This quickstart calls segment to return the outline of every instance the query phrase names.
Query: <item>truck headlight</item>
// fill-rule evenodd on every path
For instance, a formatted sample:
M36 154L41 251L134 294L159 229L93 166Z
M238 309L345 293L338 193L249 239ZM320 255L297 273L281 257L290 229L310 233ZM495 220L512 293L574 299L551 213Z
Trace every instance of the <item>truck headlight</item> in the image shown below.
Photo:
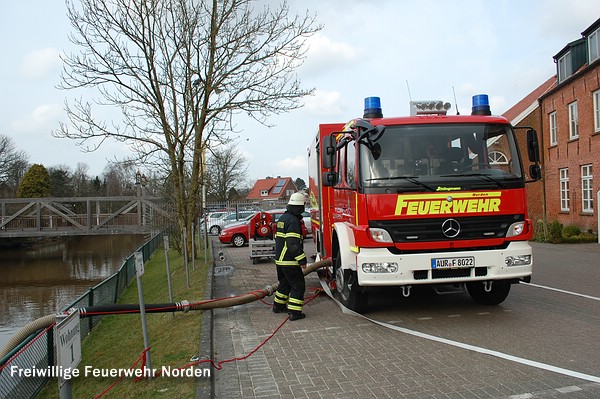
M521 255L519 256L508 256L505 258L505 262L506 266L520 266L527 265L531 264L531 260L532 256L530 255Z
M393 262L382 262L378 263L363 263L362 268L363 272L368 273L394 273L398 271L398 267L397 263Z
M379 228L369 228L368 230L371 237L374 241L379 242L387 243L391 243L393 242L391 237L387 230Z
M525 229L525 223L526 222L522 221L521 222L517 222L512 224L508 229L506 237L512 237L517 236L523 233Z

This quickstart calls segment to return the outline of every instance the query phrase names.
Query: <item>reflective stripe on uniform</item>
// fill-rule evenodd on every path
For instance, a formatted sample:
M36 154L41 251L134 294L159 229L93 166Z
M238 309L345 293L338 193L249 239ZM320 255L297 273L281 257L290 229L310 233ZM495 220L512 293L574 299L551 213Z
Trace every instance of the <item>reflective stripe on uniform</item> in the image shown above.
M275 236L277 237L284 238L294 238L303 239L303 236L300 234L292 232L285 233L279 232L277 232Z
M277 260L275 261L276 265L281 266L299 266L298 262L296 260L290 261L281 261Z
M301 312L303 307L304 301L305 300L293 298L290 297L287 306L288 310L298 311Z
M289 297L288 295L285 295L277 291L275 293L274 302L277 303L284 305L287 304Z
M303 253L295 257L295 260L291 261L293 260L284 261L285 256L287 252L287 243L285 243L280 255L279 259L275 260L276 265L285 266L298 266L300 260L306 259L306 255L307 254Z

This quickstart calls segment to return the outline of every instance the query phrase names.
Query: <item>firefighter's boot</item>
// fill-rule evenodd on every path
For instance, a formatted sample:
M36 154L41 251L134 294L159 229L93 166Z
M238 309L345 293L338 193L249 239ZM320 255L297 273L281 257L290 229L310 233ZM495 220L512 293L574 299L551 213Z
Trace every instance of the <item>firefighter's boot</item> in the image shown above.
M272 312L275 313L286 313L287 311L287 309L285 305L281 305L276 303L273 305Z
M287 311L287 304L289 297L288 295L283 294L276 290L275 295L273 307L272 309L273 313L286 313Z
M291 321L297 320L305 318L305 315L302 311L304 300L296 298L291 296L288 300L287 309L288 309L289 317Z
M293 321L305 318L307 316L303 313L298 311L289 311L289 320L292 321Z

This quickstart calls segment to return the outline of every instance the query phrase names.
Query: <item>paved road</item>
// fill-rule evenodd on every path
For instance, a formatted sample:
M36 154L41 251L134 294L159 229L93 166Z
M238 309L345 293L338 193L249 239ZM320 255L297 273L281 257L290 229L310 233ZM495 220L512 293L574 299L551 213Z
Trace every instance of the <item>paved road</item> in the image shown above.
M415 290L410 298L403 298L399 289L377 289L370 295L370 309L365 315L371 320L343 313L336 303L323 294L305 306L306 319L285 323L274 336L247 359L223 364L223 370L213 372L215 398L391 398L600 398L600 283L600 244L554 245L534 243L535 269L532 285L515 285L507 300L499 306L487 307L474 304L466 293L439 295L426 290ZM247 356L285 320L285 315L271 313L269 305L257 301L246 305L214 311L214 359L218 361ZM214 297L230 296L251 291L276 282L274 263L267 260L255 265L249 260L249 247L237 248L215 243L215 250L224 252L225 260L215 265ZM307 277L308 295L320 285L315 273ZM306 251L311 254L312 244L306 244Z

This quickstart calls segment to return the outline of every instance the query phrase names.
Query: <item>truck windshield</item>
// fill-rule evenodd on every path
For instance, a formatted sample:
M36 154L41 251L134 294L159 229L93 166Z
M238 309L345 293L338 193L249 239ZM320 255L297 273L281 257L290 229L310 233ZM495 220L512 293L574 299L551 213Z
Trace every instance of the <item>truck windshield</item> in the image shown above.
M410 125L387 126L385 133L377 143L375 150L365 145L360 146L360 178L363 189L389 192L390 188L395 188L394 192L412 191L465 190L524 187L524 179L520 158L513 131L510 126L499 124L420 124Z

